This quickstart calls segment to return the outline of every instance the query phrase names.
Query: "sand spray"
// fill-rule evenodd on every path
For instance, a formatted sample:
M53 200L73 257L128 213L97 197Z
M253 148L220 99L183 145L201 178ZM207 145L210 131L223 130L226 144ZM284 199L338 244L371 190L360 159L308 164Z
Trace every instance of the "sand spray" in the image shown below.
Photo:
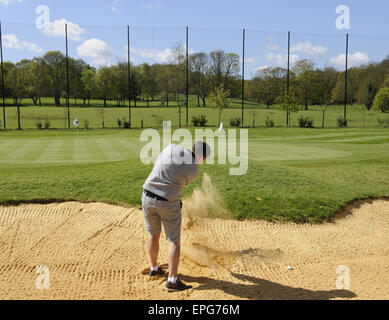
M222 196L213 185L210 177L204 173L203 182L201 188L195 190L190 198L184 200L182 214L183 212L182 247L182 255L198 265L204 267L208 267L214 269L218 269L225 264L224 260L228 257L226 254L212 248L210 241L206 236L207 232L205 232L206 224L206 219L222 219L228 217L228 210Z

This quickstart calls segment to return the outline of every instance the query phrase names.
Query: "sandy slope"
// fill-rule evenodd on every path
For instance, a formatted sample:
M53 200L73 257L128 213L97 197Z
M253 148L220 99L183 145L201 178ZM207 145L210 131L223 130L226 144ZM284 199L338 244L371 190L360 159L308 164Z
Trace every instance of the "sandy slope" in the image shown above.
M145 247L147 235L144 230L143 214L139 210L97 203L68 203L44 205L23 205L16 207L0 207L0 299L331 299L336 298L389 299L389 202L378 200L371 203L365 203L353 209L352 213L332 224L314 225L274 224L261 221L236 221L199 218L184 226L184 255L180 268L183 280L193 285L194 289L184 293L170 294L163 290L165 278L151 280L141 272L148 264ZM50 268L50 290L37 290L35 284L37 276L36 267L44 264ZM345 264L350 270L350 290L337 290L335 283L337 276L336 267ZM161 243L161 261L166 262L167 244L164 238ZM289 265L293 266L293 271L286 270Z

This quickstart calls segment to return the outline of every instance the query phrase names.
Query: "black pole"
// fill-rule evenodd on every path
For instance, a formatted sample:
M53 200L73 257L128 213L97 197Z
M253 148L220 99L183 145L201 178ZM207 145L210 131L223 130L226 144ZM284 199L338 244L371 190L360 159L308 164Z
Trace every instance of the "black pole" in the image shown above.
M244 102L245 84L245 29L243 29L243 47L242 64L242 127L244 127Z
M187 25L186 30L186 126L188 126L189 122L189 108L188 104L189 98L189 29Z
M129 126L131 129L131 123L132 119L131 114L131 73L130 54L130 28L131 27L127 26L127 33L128 51L128 59L127 63L128 69L128 91L129 109Z
M5 131L6 129L6 120L5 101L5 88L4 73L3 58L2 41L2 37L1 20L0 22L0 44L1 62L1 68L2 86L2 95L3 113L3 125Z
M287 96L289 99L290 83L290 31L288 31L288 54L287 71ZM288 106L287 113L287 127L289 127L289 108Z
M347 116L347 109L348 91L348 61L349 43L349 35L347 32L346 37L346 58L345 77L345 92L344 117L344 121L346 124Z
M68 49L68 37L67 26L67 22L65 25L65 29L66 47L66 68L67 86L67 97L66 101L68 113L68 129L70 129L70 105L69 101L70 97L69 78L69 68Z

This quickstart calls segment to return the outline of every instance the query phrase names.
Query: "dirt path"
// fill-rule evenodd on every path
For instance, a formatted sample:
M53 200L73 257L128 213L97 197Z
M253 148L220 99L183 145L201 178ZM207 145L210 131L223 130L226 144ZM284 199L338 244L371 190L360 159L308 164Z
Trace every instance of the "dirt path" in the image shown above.
M389 202L378 200L370 204L366 203L352 210L352 214L332 224L314 225L274 224L261 221L246 221L242 222L201 218L192 222L183 233L183 256L180 268L183 280L193 285L194 289L184 293L170 294L163 290L165 279L151 280L141 272L148 266L145 245L147 236L144 230L143 214L138 210L97 203L68 203L44 205L23 205L15 207L0 207L0 299L335 299L389 299ZM36 285L36 268L42 264L50 268L50 290L37 290ZM336 267L346 265L350 271L350 290L336 290ZM163 238L161 244L161 260L166 263L167 243Z

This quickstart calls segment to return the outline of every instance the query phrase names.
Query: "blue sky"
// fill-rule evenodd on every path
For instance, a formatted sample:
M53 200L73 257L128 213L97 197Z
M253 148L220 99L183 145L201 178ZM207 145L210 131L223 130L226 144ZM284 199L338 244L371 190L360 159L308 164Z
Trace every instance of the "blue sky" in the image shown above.
M126 60L126 24L131 26L131 48L133 63L138 64L144 62L165 62L174 44L180 41L185 43L185 25L190 26L190 41L189 48L191 52L208 51L219 49L242 54L242 28L246 28L246 78L250 78L259 69L268 66L286 66L287 35L286 31L291 30L292 63L302 58L311 58L318 66L331 65L341 69L345 59L345 33L350 32L350 65L358 65L383 60L389 53L389 24L387 16L389 9L389 0L328 0L324 1L304 0L274 0L270 1L254 0L225 1L219 0L77 0L0 0L0 18L3 28L4 56L6 60L16 61L41 55L48 50L64 50L63 26L66 21L69 25L69 48L71 56L83 59L95 66L114 63ZM339 5L347 5L350 10L350 30L337 30L335 23L338 16L335 11ZM36 8L42 4L50 9L49 28L39 31L35 25L37 17Z

